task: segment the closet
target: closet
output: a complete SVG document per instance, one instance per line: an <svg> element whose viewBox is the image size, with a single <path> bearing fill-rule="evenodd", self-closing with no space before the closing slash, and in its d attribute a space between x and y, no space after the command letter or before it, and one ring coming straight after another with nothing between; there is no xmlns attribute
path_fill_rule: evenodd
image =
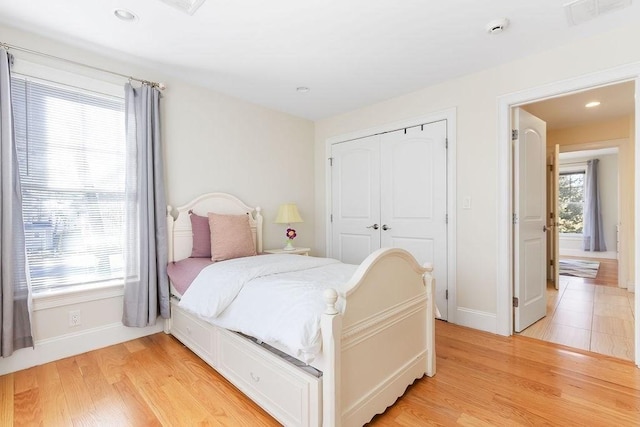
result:
<svg viewBox="0 0 640 427"><path fill-rule="evenodd" d="M447 319L447 124L446 119L413 127L333 144L331 150L331 256L346 263L359 264L372 252L382 247L395 247L402 248L413 254L420 264L427 262L433 263L436 282L436 300L443 319Z"/></svg>

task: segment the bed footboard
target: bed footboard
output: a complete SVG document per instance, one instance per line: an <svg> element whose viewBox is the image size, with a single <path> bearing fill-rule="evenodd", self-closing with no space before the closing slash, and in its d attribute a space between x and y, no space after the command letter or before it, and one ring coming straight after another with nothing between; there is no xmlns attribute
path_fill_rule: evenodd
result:
<svg viewBox="0 0 640 427"><path fill-rule="evenodd" d="M361 426L393 404L415 380L426 374L430 376L435 375L434 284L430 266L420 267L409 253L400 249L381 249L370 255L361 265L347 287L345 312L341 316L335 308L336 292L330 290L325 293L327 308L322 319L323 353L325 364L323 383L323 426Z"/></svg>

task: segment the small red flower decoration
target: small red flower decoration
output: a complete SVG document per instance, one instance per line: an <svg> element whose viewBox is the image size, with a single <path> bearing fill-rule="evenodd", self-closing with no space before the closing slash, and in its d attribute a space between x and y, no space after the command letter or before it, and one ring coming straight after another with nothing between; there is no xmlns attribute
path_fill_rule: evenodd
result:
<svg viewBox="0 0 640 427"><path fill-rule="evenodd" d="M287 228L286 233L287 238L291 240L293 240L297 235L295 229L289 228Z"/></svg>

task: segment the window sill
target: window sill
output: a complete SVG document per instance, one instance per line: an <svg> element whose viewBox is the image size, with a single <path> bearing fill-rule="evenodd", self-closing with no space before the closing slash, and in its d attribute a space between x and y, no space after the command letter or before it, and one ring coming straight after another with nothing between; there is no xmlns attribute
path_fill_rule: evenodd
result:
<svg viewBox="0 0 640 427"><path fill-rule="evenodd" d="M570 233L559 233L559 237L562 239L571 240L581 240L585 237L584 236L583 234Z"/></svg>
<svg viewBox="0 0 640 427"><path fill-rule="evenodd" d="M32 295L33 305L33 311L44 310L52 308L111 298L120 297L124 295L124 285L123 281L117 280L94 284L80 285L54 290L37 292Z"/></svg>

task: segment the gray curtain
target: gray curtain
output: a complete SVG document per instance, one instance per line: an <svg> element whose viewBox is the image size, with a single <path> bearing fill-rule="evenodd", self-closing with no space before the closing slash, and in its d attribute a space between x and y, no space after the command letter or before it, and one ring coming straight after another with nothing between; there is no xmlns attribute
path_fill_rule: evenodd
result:
<svg viewBox="0 0 640 427"><path fill-rule="evenodd" d="M160 133L161 126L160 115L160 93L158 89L146 84L139 88L125 84L125 98L127 142L126 194L127 204L125 219L125 283L123 324L127 326L142 327L154 324L159 313L164 318L169 318L169 286L166 272L167 253L166 203L164 188L163 160Z"/></svg>
<svg viewBox="0 0 640 427"><path fill-rule="evenodd" d="M587 162L584 214L584 225L583 229L584 241L584 251L606 251L606 247L604 238L601 207L598 180L598 169L599 159L592 159Z"/></svg>
<svg viewBox="0 0 640 427"><path fill-rule="evenodd" d="M11 76L10 69L12 58L4 48L0 48L0 178L0 310L0 331L1 357L8 357L17 349L33 346L30 312L31 298L28 265L25 246L24 225L22 211L22 201L18 160L14 135L11 99Z"/></svg>

